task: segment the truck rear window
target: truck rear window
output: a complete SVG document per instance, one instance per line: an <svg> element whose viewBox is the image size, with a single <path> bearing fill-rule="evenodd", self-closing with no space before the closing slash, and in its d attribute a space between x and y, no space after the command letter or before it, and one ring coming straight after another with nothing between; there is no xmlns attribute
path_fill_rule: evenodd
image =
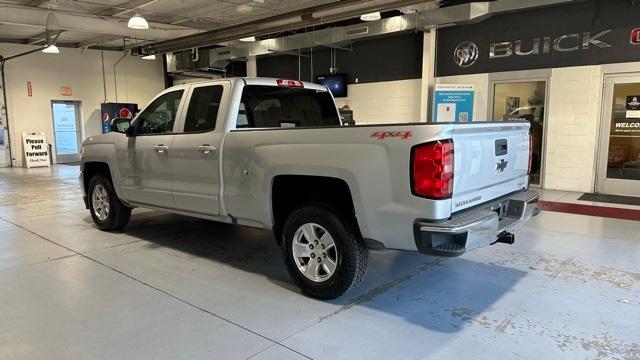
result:
<svg viewBox="0 0 640 360"><path fill-rule="evenodd" d="M331 96L328 92L301 88L285 88L281 87L248 85L244 88L237 121L236 128L267 128L300 127L339 126L340 122L338 112Z"/></svg>

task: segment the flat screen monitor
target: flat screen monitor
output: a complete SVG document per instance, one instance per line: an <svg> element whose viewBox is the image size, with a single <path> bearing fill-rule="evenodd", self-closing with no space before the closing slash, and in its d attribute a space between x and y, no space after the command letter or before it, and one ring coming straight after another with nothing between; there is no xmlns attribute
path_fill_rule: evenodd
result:
<svg viewBox="0 0 640 360"><path fill-rule="evenodd" d="M317 83L327 86L335 98L342 97L347 97L347 74L329 74L327 75L321 75L317 77Z"/></svg>

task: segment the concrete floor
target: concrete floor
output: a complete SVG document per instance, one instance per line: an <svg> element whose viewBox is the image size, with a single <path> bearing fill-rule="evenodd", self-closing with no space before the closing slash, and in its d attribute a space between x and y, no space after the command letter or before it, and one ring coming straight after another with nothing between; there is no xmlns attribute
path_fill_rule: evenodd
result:
<svg viewBox="0 0 640 360"><path fill-rule="evenodd" d="M182 359L352 359L356 358L383 359L640 359L640 222L545 212L520 231L515 245L498 245L474 251L460 258L447 259L389 251L371 253L368 277L362 287L340 299L328 302L305 298L289 280L271 233L145 210L135 209L131 224L122 234L97 231L83 206L77 184L78 167L61 165L48 169L0 169L0 359L118 359L123 358Z"/></svg>

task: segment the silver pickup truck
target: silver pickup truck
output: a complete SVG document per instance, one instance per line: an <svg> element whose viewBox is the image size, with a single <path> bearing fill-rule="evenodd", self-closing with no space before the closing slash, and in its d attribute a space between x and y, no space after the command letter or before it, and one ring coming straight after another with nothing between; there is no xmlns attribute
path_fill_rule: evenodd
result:
<svg viewBox="0 0 640 360"><path fill-rule="evenodd" d="M393 249L445 256L458 256L467 251L498 242L513 243L512 230L536 214L537 191L528 190L528 171L530 160L529 123L523 122L431 123L354 126L343 125L330 91L321 85L291 80L259 78L231 78L173 87L162 92L132 120L116 119L111 123L112 133L87 138L82 145L82 163L80 179L86 205L97 227L109 231L121 229L129 222L132 207L145 207L223 222L273 230L292 280L308 295L326 299L338 297L362 281L366 272L369 249Z"/></svg>

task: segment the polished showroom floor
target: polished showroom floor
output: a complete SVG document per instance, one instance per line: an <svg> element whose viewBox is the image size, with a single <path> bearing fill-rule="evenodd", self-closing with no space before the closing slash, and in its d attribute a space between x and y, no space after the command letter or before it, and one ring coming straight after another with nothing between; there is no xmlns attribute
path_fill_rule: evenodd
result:
<svg viewBox="0 0 640 360"><path fill-rule="evenodd" d="M319 301L301 295L288 279L277 247L270 232L210 222L147 210L135 209L131 224L121 234L97 231L82 203L77 181L78 167L61 165L48 169L0 169L0 359L474 359L640 359L640 222L544 212L517 233L516 245L497 245L472 252L460 258L439 258L395 251L371 252L368 277L360 288L335 301Z"/></svg>

